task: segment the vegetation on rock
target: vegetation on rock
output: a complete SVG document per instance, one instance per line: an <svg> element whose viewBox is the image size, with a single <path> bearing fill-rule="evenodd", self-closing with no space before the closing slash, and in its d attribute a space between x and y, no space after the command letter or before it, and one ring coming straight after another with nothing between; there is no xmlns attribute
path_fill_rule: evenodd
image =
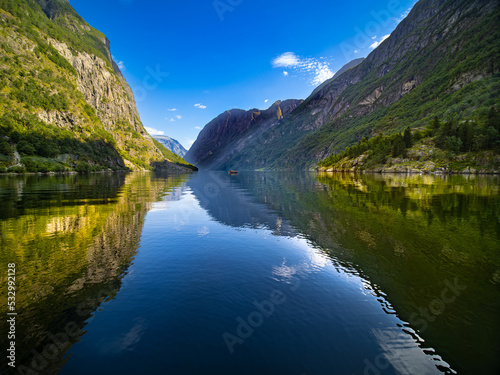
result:
<svg viewBox="0 0 500 375"><path fill-rule="evenodd" d="M103 34L89 26L74 10L66 0L1 0L0 5L0 172L59 172L73 170L83 172L103 170L143 170L154 169L153 165L174 159L165 156L146 132L139 118L131 90L111 57L109 42ZM187 164L180 159L172 162L183 166Z"/></svg>
<svg viewBox="0 0 500 375"><path fill-rule="evenodd" d="M500 113L497 107L491 107L487 115L459 121L453 115L446 121L441 122L437 116L428 123L427 127L412 130L408 126L404 132L385 136L381 134L369 139L364 138L356 144L347 148L342 152L331 156L318 163L319 170L325 171L356 170L425 172L481 172L498 173L500 168Z"/></svg>

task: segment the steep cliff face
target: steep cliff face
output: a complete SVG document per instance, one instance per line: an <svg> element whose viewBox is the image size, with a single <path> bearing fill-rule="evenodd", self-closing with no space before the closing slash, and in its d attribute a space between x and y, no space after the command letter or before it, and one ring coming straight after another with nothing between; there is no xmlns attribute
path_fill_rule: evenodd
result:
<svg viewBox="0 0 500 375"><path fill-rule="evenodd" d="M363 137L369 137L382 133L389 134L402 131L408 126L413 128L425 125L435 116L445 119L451 116L461 119L484 115L492 106L499 104L500 80L500 33L497 22L500 17L498 0L421 0L386 40L360 63L321 86L294 111L279 124L264 134L261 140L249 143L234 159L238 161L234 168L305 169L314 167L317 162L354 144Z"/></svg>
<svg viewBox="0 0 500 375"><path fill-rule="evenodd" d="M9 144L10 150L0 150L0 154L9 157L16 148L25 159L16 167L21 168L58 163L57 168L62 169L85 163L96 169L106 168L121 169L127 167L133 170L152 169L151 165L165 162L165 157L145 130L140 120L132 92L111 55L109 41L103 34L89 26L73 9L66 0L19 1L7 0L0 3L0 48L2 73L0 77L0 111L3 141Z"/></svg>
<svg viewBox="0 0 500 375"><path fill-rule="evenodd" d="M230 110L223 113L206 125L199 135L197 139L186 155L186 160L200 167L208 169L228 169L234 164L238 162L233 159L250 144L259 140L263 133L273 128L282 122L284 117L288 116L291 112L301 104L303 100L295 100L291 99L282 102L278 101L266 110L253 109L248 111L237 109Z"/></svg>

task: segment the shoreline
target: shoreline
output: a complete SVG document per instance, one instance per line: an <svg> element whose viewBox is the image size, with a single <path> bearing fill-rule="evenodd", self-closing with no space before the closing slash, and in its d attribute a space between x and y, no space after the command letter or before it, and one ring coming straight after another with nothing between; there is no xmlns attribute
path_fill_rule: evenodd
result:
<svg viewBox="0 0 500 375"><path fill-rule="evenodd" d="M366 169L368 170L360 169L330 169L332 168L324 169L318 169L313 170L319 173L358 173L365 174L363 173L376 174L399 174L440 175L500 175L500 171L486 171L482 170L478 171L452 171L448 170L442 171L429 171L412 169L408 170L386 170L382 168L380 169Z"/></svg>

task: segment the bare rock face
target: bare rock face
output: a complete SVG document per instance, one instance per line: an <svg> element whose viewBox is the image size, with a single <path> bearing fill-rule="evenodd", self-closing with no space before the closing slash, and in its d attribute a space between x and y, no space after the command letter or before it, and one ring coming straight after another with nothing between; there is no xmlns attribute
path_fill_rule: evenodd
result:
<svg viewBox="0 0 500 375"><path fill-rule="evenodd" d="M321 124L337 119L344 113L336 109L336 103L348 87L367 81L368 77L373 73L378 78L384 77L403 64L407 64L407 57L412 52L422 51L423 56L427 53L425 49L448 37L468 27L471 21L466 19L462 20L461 16L466 14L470 11L478 12L476 17L488 14L496 6L494 1L473 1L464 9L446 9L447 0L430 0L417 3L409 16L401 22L394 32L361 63L349 70L326 86L314 97L308 99L308 108L313 108L318 118L316 123ZM390 85L383 94L380 87L370 92L359 101L351 101L349 106L366 106L359 109L358 114L362 116L381 106L386 107L396 102L419 85L423 77L412 76L408 77L402 74L394 77ZM438 50L434 52L435 56L434 64L440 55L445 56L460 46L453 44L441 43ZM487 75L491 76L495 72L491 71L481 75L475 75L465 74L463 78L456 83L456 87L460 88L464 85ZM422 66L423 70L429 71L433 66ZM444 30L437 32L438 25L444 25Z"/></svg>
<svg viewBox="0 0 500 375"><path fill-rule="evenodd" d="M139 119L139 115L137 110L131 89L123 79L120 71L119 76L114 70L110 70L109 65L103 60L97 56L89 54L85 52L79 52L75 56L66 44L50 38L51 45L64 57L70 62L77 72L77 86L79 91L84 95L85 101L95 109L97 115L105 126L107 130L113 130L114 124L120 120L125 120L131 124L133 129L145 135L146 133Z"/></svg>
<svg viewBox="0 0 500 375"><path fill-rule="evenodd" d="M65 3L68 4L68 0L37 0L38 4L39 4L46 15L49 19L54 19L61 11L61 3Z"/></svg>
<svg viewBox="0 0 500 375"><path fill-rule="evenodd" d="M242 150L250 143L258 139L266 131L276 126L290 113L302 103L302 100L287 100L283 102L278 101L266 110L253 109L248 111L237 109L229 110L223 113L206 125L199 135L197 139L184 158L191 163L206 169L224 169L230 168L231 159ZM265 142L264 138L259 141Z"/></svg>
<svg viewBox="0 0 500 375"><path fill-rule="evenodd" d="M40 90L47 90L43 95L47 97L58 94L65 105L49 105L28 99L13 95L3 95L4 107L13 108L19 117L35 115L48 126L52 126L69 131L63 134L88 145L88 155L84 156L91 165L102 163L112 168L120 168L127 167L133 170L153 169L153 165L166 161L165 157L155 145L152 138L145 130L141 122L132 91L123 76L118 66L112 59L109 40L101 33L88 25L75 11L67 0L19 0L18 7L26 9L27 17L34 12L37 18L47 25L47 30L56 29L57 37L42 27L34 34L25 32L21 27L12 27L6 24L6 19L19 24L26 23L30 25L31 19L17 19L16 13L10 14L8 5L1 5L2 10L0 20L0 43L8 47L4 52L28 63L8 66L5 58L2 68L9 71L8 78L11 82L18 79L20 87L32 86ZM113 154L112 161L106 155ZM101 148L107 148L108 153Z"/></svg>

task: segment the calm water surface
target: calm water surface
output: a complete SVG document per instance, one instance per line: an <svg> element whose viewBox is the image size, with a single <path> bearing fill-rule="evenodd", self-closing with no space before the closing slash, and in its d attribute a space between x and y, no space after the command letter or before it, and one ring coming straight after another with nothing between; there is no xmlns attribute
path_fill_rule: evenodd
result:
<svg viewBox="0 0 500 375"><path fill-rule="evenodd" d="M288 173L242 173L236 177L218 173L201 172L178 177L150 173L0 177L1 296L6 296L6 264L16 262L17 280L16 371L12 371L2 362L2 373L35 374L349 374L497 374L500 369L500 186L498 177L368 175ZM2 318L2 344L8 327ZM7 312L6 297L2 297L0 309Z"/></svg>

